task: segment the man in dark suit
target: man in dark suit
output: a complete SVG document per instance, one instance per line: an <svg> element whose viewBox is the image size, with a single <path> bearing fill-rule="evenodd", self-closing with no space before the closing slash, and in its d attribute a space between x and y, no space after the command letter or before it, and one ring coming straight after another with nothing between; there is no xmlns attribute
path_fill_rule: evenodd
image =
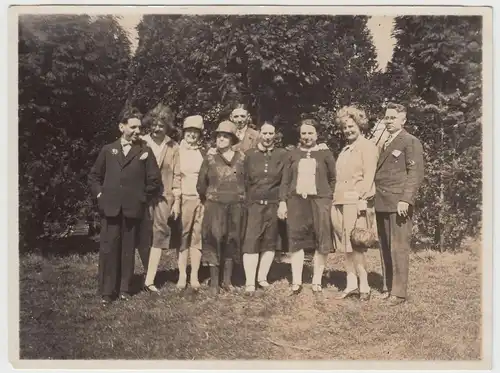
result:
<svg viewBox="0 0 500 373"><path fill-rule="evenodd" d="M105 304L119 297L124 300L130 299L130 281L134 272L135 250L139 228L145 215L145 208L149 200L160 193L162 185L160 171L152 151L140 138L141 121L142 115L137 109L133 108L124 112L120 120L119 127L122 134L121 138L114 142L103 147L89 175L89 182L93 196L97 201L98 206L103 217L100 242L99 263L99 291Z"/></svg>
<svg viewBox="0 0 500 373"><path fill-rule="evenodd" d="M387 107L385 118L386 128L389 135L382 148L377 167L375 178L376 191L375 200L375 207L381 254L384 298L389 300L391 305L397 305L405 302L407 295L407 286L409 267L410 244L412 229L412 217L415 198L424 176L423 148L421 142L403 129L406 119L406 108L402 105L390 103Z"/></svg>
<svg viewBox="0 0 500 373"><path fill-rule="evenodd" d="M233 150L239 150L243 152L243 153L252 148L256 147L259 141L259 132L254 129L250 127L251 118L246 106L247 105L242 104L238 104L233 110L230 115L230 119L237 127L237 137L239 138L239 142L233 146Z"/></svg>

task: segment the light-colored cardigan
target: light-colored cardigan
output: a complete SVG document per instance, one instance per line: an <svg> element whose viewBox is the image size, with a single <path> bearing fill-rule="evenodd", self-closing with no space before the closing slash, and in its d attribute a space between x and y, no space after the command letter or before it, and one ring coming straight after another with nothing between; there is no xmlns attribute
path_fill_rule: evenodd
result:
<svg viewBox="0 0 500 373"><path fill-rule="evenodd" d="M171 197L179 198L181 194L181 178L179 154L179 145L172 139L167 136L166 139L166 144L157 160L161 173L163 187L162 190L162 195L166 198L173 198ZM149 134L141 137L150 147L153 141Z"/></svg>
<svg viewBox="0 0 500 373"><path fill-rule="evenodd" d="M345 146L337 157L336 166L336 182L333 200L333 204L355 204L361 199L365 200L369 199L375 195L375 187L374 180L379 154L379 150L375 144L360 134L355 142Z"/></svg>

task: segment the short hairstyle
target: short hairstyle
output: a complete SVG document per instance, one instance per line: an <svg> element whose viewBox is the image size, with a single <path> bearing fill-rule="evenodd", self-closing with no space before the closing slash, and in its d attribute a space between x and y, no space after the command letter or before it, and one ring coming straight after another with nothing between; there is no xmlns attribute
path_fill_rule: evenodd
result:
<svg viewBox="0 0 500 373"><path fill-rule="evenodd" d="M406 113L407 111L406 107L403 105L391 102L389 104L388 102L386 109L393 109L397 111L399 113Z"/></svg>
<svg viewBox="0 0 500 373"><path fill-rule="evenodd" d="M269 125L275 128L276 130L276 126L272 121L268 120L264 120L266 121L263 121L259 128L259 130L265 125Z"/></svg>
<svg viewBox="0 0 500 373"><path fill-rule="evenodd" d="M318 133L319 131L319 122L314 118L303 118L305 119L301 119L299 125L299 132L300 130L300 126L305 125L313 126L316 130Z"/></svg>
<svg viewBox="0 0 500 373"><path fill-rule="evenodd" d="M170 106L166 105L162 103L159 103L148 113L151 117L165 121L170 122L174 120L174 114Z"/></svg>
<svg viewBox="0 0 500 373"><path fill-rule="evenodd" d="M138 108L134 107L129 107L124 109L120 115L120 120L119 118L120 123L124 124L128 123L128 120L134 118L141 120L142 120L143 116L143 115Z"/></svg>
<svg viewBox="0 0 500 373"><path fill-rule="evenodd" d="M173 126L173 123L175 116L172 110L169 106L162 103L159 103L152 109L147 113L145 120L147 126L151 126L154 120L160 120L164 125L167 129L171 130Z"/></svg>
<svg viewBox="0 0 500 373"><path fill-rule="evenodd" d="M343 106L337 113L335 119L336 124L342 127L346 123L349 118L352 119L361 130L368 130L369 122L367 117L365 111L355 106Z"/></svg>
<svg viewBox="0 0 500 373"><path fill-rule="evenodd" d="M248 104L243 102L237 102L231 106L231 112L235 110L236 109L242 109L248 111L246 112L250 112Z"/></svg>

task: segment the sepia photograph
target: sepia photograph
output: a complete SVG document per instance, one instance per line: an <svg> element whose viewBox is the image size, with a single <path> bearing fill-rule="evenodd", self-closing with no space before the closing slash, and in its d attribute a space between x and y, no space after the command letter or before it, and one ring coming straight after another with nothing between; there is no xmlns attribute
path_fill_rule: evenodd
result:
<svg viewBox="0 0 500 373"><path fill-rule="evenodd" d="M302 362L310 370L315 362L358 363L357 367L376 369L372 362L454 362L456 367L491 367L491 275L492 265L490 184L491 160L492 116L492 9L487 7L324 7L190 6L178 7L16 6L9 9L10 69L14 93L10 105L18 135L10 140L17 156L16 236L11 243L10 262L10 360L14 367L44 367L45 362L81 361L75 368L92 367L83 361L122 361L121 368L147 368L146 361L183 361L203 370L230 361L254 361L269 369L279 362Z"/></svg>

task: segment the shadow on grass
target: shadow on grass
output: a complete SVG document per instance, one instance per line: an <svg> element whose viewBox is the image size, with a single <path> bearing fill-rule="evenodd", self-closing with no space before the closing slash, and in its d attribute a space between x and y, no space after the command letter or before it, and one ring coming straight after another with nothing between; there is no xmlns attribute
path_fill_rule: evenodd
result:
<svg viewBox="0 0 500 373"><path fill-rule="evenodd" d="M74 255L86 255L90 253L97 253L99 250L99 241L92 237L76 235L58 239L47 239L39 240L36 247L31 250L24 250L19 253L27 253L31 252L41 254L44 258L53 257L64 257Z"/></svg>

